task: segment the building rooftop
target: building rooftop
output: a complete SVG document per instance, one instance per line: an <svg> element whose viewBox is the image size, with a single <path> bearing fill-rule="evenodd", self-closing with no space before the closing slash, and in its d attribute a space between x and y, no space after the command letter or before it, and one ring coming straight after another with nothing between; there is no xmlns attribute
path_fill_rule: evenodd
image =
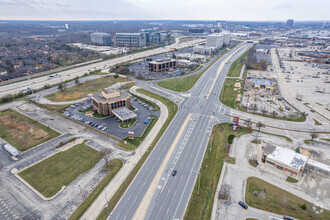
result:
<svg viewBox="0 0 330 220"><path fill-rule="evenodd" d="M266 145L263 149L264 152L268 154L274 153L273 152L276 148L276 146L270 144L266 144Z"/></svg>
<svg viewBox="0 0 330 220"><path fill-rule="evenodd" d="M112 113L118 118L122 121L123 121L135 118L138 116L133 112L126 108L121 108L119 109L113 110Z"/></svg>
<svg viewBox="0 0 330 220"><path fill-rule="evenodd" d="M322 163L319 162L311 159L309 159L307 163L308 164L314 166L312 167L316 167L325 171L326 171L330 172L330 166L326 164Z"/></svg>
<svg viewBox="0 0 330 220"><path fill-rule="evenodd" d="M177 60L175 59L156 59L158 60L151 61L148 63L155 64L159 64L169 62L173 62Z"/></svg>
<svg viewBox="0 0 330 220"><path fill-rule="evenodd" d="M125 99L131 95L126 91L119 91L109 88L107 88L103 90L95 93L92 97L95 100L99 102L112 102L117 101L123 99Z"/></svg>
<svg viewBox="0 0 330 220"><path fill-rule="evenodd" d="M279 162L279 163L298 170L303 166L304 166L306 162L308 159L308 157L303 155L299 154L292 150L280 147L276 147L276 148L272 153L267 156L267 159L271 159L271 160Z"/></svg>
<svg viewBox="0 0 330 220"><path fill-rule="evenodd" d="M112 36L110 34L101 32L94 32L96 33L92 33L92 35L105 36Z"/></svg>
<svg viewBox="0 0 330 220"><path fill-rule="evenodd" d="M142 33L116 33L116 35L130 35L139 36L144 34Z"/></svg>

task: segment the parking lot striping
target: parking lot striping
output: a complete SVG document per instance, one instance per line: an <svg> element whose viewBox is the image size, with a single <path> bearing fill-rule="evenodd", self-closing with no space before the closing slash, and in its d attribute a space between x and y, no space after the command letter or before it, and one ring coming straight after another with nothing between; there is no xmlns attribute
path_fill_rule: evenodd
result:
<svg viewBox="0 0 330 220"><path fill-rule="evenodd" d="M156 174L151 183L135 213L133 217L133 219L144 219L154 194L157 189L158 184L160 181L167 164L181 137L189 121L189 120L193 114L189 113L186 118L181 127L175 138L166 155Z"/></svg>

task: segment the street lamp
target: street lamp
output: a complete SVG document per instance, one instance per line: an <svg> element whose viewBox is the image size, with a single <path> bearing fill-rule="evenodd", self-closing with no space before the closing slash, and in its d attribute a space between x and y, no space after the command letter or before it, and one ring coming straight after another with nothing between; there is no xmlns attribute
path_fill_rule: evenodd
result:
<svg viewBox="0 0 330 220"><path fill-rule="evenodd" d="M192 172L194 172L198 174L199 178L198 190L198 194L199 194L200 184L200 174L201 176L200 172L199 172L192 170Z"/></svg>

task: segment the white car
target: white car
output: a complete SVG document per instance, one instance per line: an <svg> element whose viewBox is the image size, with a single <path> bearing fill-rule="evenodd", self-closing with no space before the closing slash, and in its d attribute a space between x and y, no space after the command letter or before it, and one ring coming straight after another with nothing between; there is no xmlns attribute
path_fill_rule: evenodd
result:
<svg viewBox="0 0 330 220"><path fill-rule="evenodd" d="M314 127L309 127L309 130L316 130L316 128Z"/></svg>

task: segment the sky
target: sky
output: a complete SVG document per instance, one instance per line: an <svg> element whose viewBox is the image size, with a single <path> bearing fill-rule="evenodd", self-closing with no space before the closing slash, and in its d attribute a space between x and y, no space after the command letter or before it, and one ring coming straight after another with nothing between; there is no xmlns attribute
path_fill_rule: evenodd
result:
<svg viewBox="0 0 330 220"><path fill-rule="evenodd" d="M229 0L0 0L0 20L220 20L243 21L284 21L291 18L297 21L318 20L330 20L330 0Z"/></svg>

